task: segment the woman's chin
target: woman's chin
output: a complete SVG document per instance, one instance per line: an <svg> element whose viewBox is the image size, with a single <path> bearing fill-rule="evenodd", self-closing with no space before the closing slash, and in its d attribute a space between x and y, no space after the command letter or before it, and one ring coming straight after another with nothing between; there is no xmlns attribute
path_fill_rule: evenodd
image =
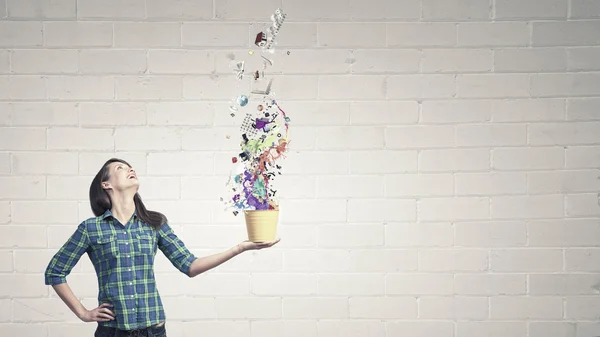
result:
<svg viewBox="0 0 600 337"><path fill-rule="evenodd" d="M123 192L129 191L133 191L137 192L139 188L139 181L137 180L133 180L132 178L132 180L125 184L120 186L119 190Z"/></svg>

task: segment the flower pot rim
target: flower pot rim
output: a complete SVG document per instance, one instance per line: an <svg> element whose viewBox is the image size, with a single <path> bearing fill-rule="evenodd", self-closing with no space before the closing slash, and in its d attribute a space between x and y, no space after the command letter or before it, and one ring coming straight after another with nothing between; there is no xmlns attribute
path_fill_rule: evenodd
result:
<svg viewBox="0 0 600 337"><path fill-rule="evenodd" d="M278 208L277 210L275 209L271 209L273 210L244 210L245 213L258 212L279 212Z"/></svg>

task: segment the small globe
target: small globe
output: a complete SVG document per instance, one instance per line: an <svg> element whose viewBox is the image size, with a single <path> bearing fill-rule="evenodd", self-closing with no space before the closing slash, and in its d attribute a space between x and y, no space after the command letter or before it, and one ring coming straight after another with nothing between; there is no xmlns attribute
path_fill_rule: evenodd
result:
<svg viewBox="0 0 600 337"><path fill-rule="evenodd" d="M247 96L243 95L241 95L237 98L237 102L240 106L244 107L243 106L247 105L249 100Z"/></svg>

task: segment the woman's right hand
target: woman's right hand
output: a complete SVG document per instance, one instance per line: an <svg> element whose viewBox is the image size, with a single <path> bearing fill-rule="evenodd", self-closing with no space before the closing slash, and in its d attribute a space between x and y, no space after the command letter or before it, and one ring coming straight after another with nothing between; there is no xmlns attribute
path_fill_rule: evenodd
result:
<svg viewBox="0 0 600 337"><path fill-rule="evenodd" d="M107 303L103 303L98 307L92 310L86 310L80 319L85 322L104 322L109 321L114 319L114 313L106 307L112 307L112 305Z"/></svg>

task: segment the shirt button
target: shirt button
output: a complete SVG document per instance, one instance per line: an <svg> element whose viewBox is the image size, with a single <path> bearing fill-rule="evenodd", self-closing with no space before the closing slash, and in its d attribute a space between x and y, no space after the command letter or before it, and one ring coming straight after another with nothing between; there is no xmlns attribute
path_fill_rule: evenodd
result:
<svg viewBox="0 0 600 337"><path fill-rule="evenodd" d="M132 256L128 255L127 254L127 258L130 258Z"/></svg>
<svg viewBox="0 0 600 337"><path fill-rule="evenodd" d="M133 269L129 268L128 267L128 271L131 271Z"/></svg>
<svg viewBox="0 0 600 337"><path fill-rule="evenodd" d="M129 282L129 285L132 285L133 283L134 282Z"/></svg>
<svg viewBox="0 0 600 337"><path fill-rule="evenodd" d="M126 231L122 233L124 233L126 236L127 232Z"/></svg>
<svg viewBox="0 0 600 337"><path fill-rule="evenodd" d="M125 242L126 245L128 245L128 242Z"/></svg>
<svg viewBox="0 0 600 337"><path fill-rule="evenodd" d="M135 296L136 295L131 295L131 298L134 298Z"/></svg>

